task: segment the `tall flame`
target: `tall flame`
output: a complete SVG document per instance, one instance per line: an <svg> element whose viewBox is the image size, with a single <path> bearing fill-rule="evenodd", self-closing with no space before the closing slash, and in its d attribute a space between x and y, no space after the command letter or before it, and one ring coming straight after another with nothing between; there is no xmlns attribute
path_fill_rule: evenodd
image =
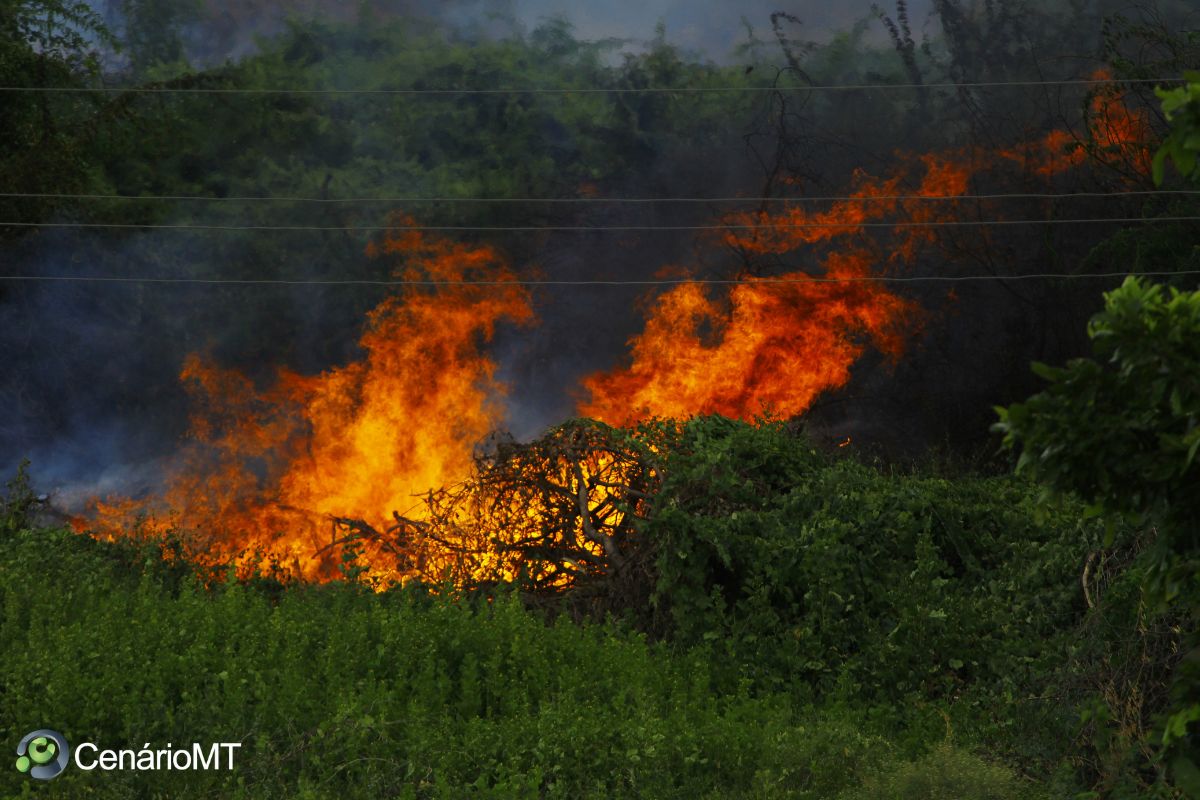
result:
<svg viewBox="0 0 1200 800"><path fill-rule="evenodd" d="M721 299L714 298L700 282L682 283L654 300L642 332L630 340L631 360L628 366L590 375L583 381L587 397L580 404L580 413L619 425L647 416L680 417L712 412L750 420L765 412L789 417L805 412L822 392L844 385L868 342L893 359L899 356L918 318L916 307L874 279L914 260L922 245L937 241L936 223L953 222L957 205L919 198L967 198L972 178L1004 161L1021 163L1026 171L1044 178L1081 165L1090 154L1111 166L1131 164L1134 175L1148 172L1148 122L1144 114L1126 108L1120 90L1105 88L1094 93L1089 105L1087 142L1080 142L1065 131L1052 131L1021 150L988 151L971 148L897 159L899 166L885 179L857 171L849 197L815 213L800 205L729 215L723 243L748 257L803 252L812 262L812 272L797 269L771 279L746 276ZM865 226L898 217L903 224L871 236ZM1093 78L1108 79L1102 71Z"/></svg>
<svg viewBox="0 0 1200 800"><path fill-rule="evenodd" d="M630 340L632 362L628 367L589 376L583 382L589 396L580 406L581 413L620 425L645 416L680 417L710 412L749 420L765 412L788 417L805 412L822 392L844 385L868 342L893 359L899 356L918 318L915 305L888 290L877 278L890 265L912 258L921 242L932 239L932 231L917 226L893 229L890 258L883 256L878 242L867 235L864 225L905 211L912 222L930 222L949 212L917 201L897 200L907 176L901 171L885 179L876 179L859 170L850 197L816 213L799 206L730 215L724 241L729 247L750 255L780 255L824 245L826 253L815 258L816 275L797 270L770 279L748 276L731 288L724 300L714 300L699 282L683 283L660 296L652 306L644 331ZM917 194L928 196L962 195L967 189L968 167L943 157L926 156L914 161L922 170Z"/></svg>
<svg viewBox="0 0 1200 800"><path fill-rule="evenodd" d="M496 378L496 365L482 349L500 324L532 321L531 299L494 248L427 237L402 218L370 255L398 259L406 288L371 311L360 341L362 359L309 377L281 369L266 386L196 354L186 359L180 374L193 399L191 440L161 502L99 501L79 526L103 537L128 536L137 515L158 514L139 526L153 536L172 528L200 532L186 555L202 563L273 561L287 574L315 580L336 576L345 530L425 532L442 551L401 552L385 535L353 540L375 577L403 579L433 564L436 570L503 579L524 571L529 551L570 551L571 559L534 571L535 580L552 587L604 568L628 546L630 504L618 502L619 486L647 499L657 473L623 457L601 429L577 428L479 474L474 456L477 444L503 423L505 389ZM619 426L653 415L675 419L710 412L749 420L764 412L790 417L805 412L822 393L846 384L852 367L869 346L895 360L920 322L918 307L879 279L903 269L939 238L936 223L955 221L960 204L919 198L967 198L974 177L1007 163L1043 179L1079 165L1089 155L1141 175L1148 163L1146 118L1127 109L1115 90L1093 93L1085 144L1057 130L1010 151L966 149L896 159L899 166L883 178L856 172L847 198L815 212L801 205L730 215L720 242L747 257L791 257L802 264L772 278L747 274L722 293L697 280L680 283L652 300L643 331L631 339L629 364L585 378L580 413ZM543 471L525 484L520 472ZM994 217L1002 211L976 200Z"/></svg>
<svg viewBox="0 0 1200 800"><path fill-rule="evenodd" d="M892 356L901 352L906 320L913 316L914 306L870 281L869 262L858 253L832 255L826 264L825 279L868 282L819 282L802 273L785 274L779 283L753 278L731 290L725 303L714 298L698 283L685 283L657 298L643 332L631 341L633 365L610 373L590 375L583 383L591 398L580 405L581 414L616 424L625 424L647 416L678 417L712 413L748 418L767 410L786 417L802 413L821 392L848 381L850 365L863 353L865 337Z"/></svg>
<svg viewBox="0 0 1200 800"><path fill-rule="evenodd" d="M406 262L396 275L406 281L438 283L433 287L413 285L372 310L360 342L363 359L310 377L280 369L274 383L261 391L245 376L194 355L187 359L180 375L193 397L192 436L195 440L164 499L176 527L205 530L204 551L191 555L216 561L266 554L290 573L312 579L336 576L338 552L331 547L330 517L355 516L383 528L393 511L406 511L420 503L419 496L469 475L477 443L503 423L503 387L495 378L496 364L479 350L501 321L524 323L533 318L527 292L517 284L480 286L464 283L471 280L511 281L514 275L492 248L450 243L401 227L370 251L372 255L399 255ZM109 504L109 527L128 525L130 506ZM363 558L369 565L396 562L379 554L380 543L365 542Z"/></svg>

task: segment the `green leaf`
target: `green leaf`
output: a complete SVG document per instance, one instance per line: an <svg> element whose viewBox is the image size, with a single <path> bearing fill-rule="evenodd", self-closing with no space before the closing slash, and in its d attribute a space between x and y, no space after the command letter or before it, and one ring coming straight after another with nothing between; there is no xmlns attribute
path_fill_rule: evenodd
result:
<svg viewBox="0 0 1200 800"><path fill-rule="evenodd" d="M1165 174L1165 161L1168 154L1165 144L1157 150L1152 160L1152 179L1155 186L1160 186L1163 182Z"/></svg>
<svg viewBox="0 0 1200 800"><path fill-rule="evenodd" d="M1179 755L1171 760L1171 775L1177 788L1183 790L1188 797L1195 799L1200 797L1200 768L1189 758L1183 755Z"/></svg>
<svg viewBox="0 0 1200 800"><path fill-rule="evenodd" d="M1200 448L1200 427L1192 429L1184 438L1185 443L1190 438L1192 442L1188 450L1184 465L1185 470L1191 466L1195 459L1197 453Z"/></svg>
<svg viewBox="0 0 1200 800"><path fill-rule="evenodd" d="M1197 156L1195 151L1181 148L1177 148L1173 155L1173 159L1179 172L1185 176L1190 176L1195 168Z"/></svg>
<svg viewBox="0 0 1200 800"><path fill-rule="evenodd" d="M1031 370L1040 377L1053 382L1058 380L1062 374L1062 370L1040 362L1033 362L1031 365Z"/></svg>

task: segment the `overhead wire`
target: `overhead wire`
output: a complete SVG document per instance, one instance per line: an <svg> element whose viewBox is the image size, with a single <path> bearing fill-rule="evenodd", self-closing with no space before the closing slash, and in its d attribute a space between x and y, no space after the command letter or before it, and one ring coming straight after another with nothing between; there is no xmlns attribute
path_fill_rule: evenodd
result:
<svg viewBox="0 0 1200 800"><path fill-rule="evenodd" d="M728 231L739 230L900 228L1176 222L1200 221L1198 216L1167 216L1151 218L1130 217L898 222L726 224L722 225L545 225L523 226L412 225L313 226L309 225L246 225L0 221L0 227L158 230L372 232L399 229L452 232ZM717 87L542 87L479 89L337 89L162 87L38 87L0 86L0 92L51 92L252 95L460 95L609 93L630 94L808 91L855 91L905 89L982 88L1173 83L1180 78L1099 79L903 84L867 84ZM309 197L86 194L3 192L0 197L32 199L117 200L136 202L287 202L337 204L360 203L706 203L777 203L929 201L960 202L968 200L1102 198L1122 196L1200 195L1194 190L1138 190L1114 192L1026 193L967 195L889 195L885 196L665 198L650 197L494 198L470 197ZM311 279L220 279L101 276L52 276L0 275L0 280L221 284L342 285L667 285L679 283L710 283L714 284L812 282L907 282L1103 278L1120 277L1120 273L1087 274L1041 273L1017 276L931 276L787 279L767 278L724 280L707 279L615 280L417 281ZM1193 272L1137 272L1141 275L1189 275Z"/></svg>
<svg viewBox="0 0 1200 800"><path fill-rule="evenodd" d="M181 87L156 86L126 87L107 86L49 87L21 86L0 86L0 93L33 93L171 94L214 95L301 95L330 96L346 95L439 96L608 94L672 94L814 92L953 89L1022 88L1053 86L1089 86L1178 83L1184 79L1178 77L1160 78L1104 78L1049 80L953 82L925 83L884 83L745 86L641 87L516 87L494 88L416 88L394 89L332 88Z"/></svg>
<svg viewBox="0 0 1200 800"><path fill-rule="evenodd" d="M395 230L450 232L608 232L770 230L806 229L913 228L937 228L1036 225L1187 222L1200 221L1200 216L1185 216L1065 218L1006 220L961 220L939 221L780 223L711 225L610 225L598 226L554 225L506 226L435 225L349 225L327 226L289 225L241 225L77 222L34 222L0 221L0 227L158 230L320 232L375 232Z"/></svg>
<svg viewBox="0 0 1200 800"><path fill-rule="evenodd" d="M939 195L873 195L748 197L744 196L706 197L491 197L421 196L342 197L288 196L143 195L16 192L0 192L0 198L127 201L146 202L204 202L227 203L285 202L331 204L402 203L445 203L582 204L629 203L633 204L676 203L781 203L934 201L1009 200L1098 199L1113 197L1200 196L1200 190L1173 189L1157 190L1121 190L1108 192L1014 193Z"/></svg>
<svg viewBox="0 0 1200 800"><path fill-rule="evenodd" d="M961 275L846 277L757 277L722 279L678 277L674 278L629 280L569 279L449 280L419 279L355 279L183 278L138 276L5 275L0 275L0 281L124 283L155 284L329 286L376 286L457 287L480 286L494 287L513 286L527 287L544 286L669 286L685 284L714 285L844 283L878 283L901 284L930 282L937 283L1043 280L1113 279L1132 276L1155 277L1199 276L1200 270L1158 271L1100 273L1033 273L1017 275Z"/></svg>

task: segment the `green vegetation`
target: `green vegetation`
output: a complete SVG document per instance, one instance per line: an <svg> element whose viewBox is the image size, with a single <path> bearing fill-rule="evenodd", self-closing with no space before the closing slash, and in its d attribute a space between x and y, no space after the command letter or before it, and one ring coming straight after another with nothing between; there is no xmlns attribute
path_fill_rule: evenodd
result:
<svg viewBox="0 0 1200 800"><path fill-rule="evenodd" d="M172 585L120 562L112 549L61 531L7 532L2 560L3 738L16 739L30 726L53 725L73 742L92 741L103 747L139 749L144 743L242 741L234 772L86 774L72 768L48 788L55 793L115 797L183 796L278 797L716 797L760 792L762 796L816 797L889 754L885 744L863 732L850 716L806 715L803 723L791 706L772 697L716 692L709 660L700 652L670 657L639 637L610 627L577 627L566 619L549 626L504 597L472 608L407 591L381 596L347 585L293 589L274 599L237 583L210 592L186 582ZM25 778L6 770L0 782L11 793Z"/></svg>
<svg viewBox="0 0 1200 800"><path fill-rule="evenodd" d="M860 788L843 795L844 800L872 800L876 798L889 798L893 800L958 800L965 797L974 800L1014 800L1026 795L1024 788L1011 770L988 764L977 757L945 744L937 746L927 755L915 761L900 763L881 775L868 777Z"/></svg>
<svg viewBox="0 0 1200 800"><path fill-rule="evenodd" d="M630 527L638 566L627 583L594 581L589 611L573 597L530 597L524 586L405 586L376 594L356 581L362 566L346 561L346 581L311 587L194 568L171 540L100 542L44 523L42 504L21 473L0 502L0 743L42 726L115 750L237 740L243 745L233 772L68 772L43 787L0 767L0 793L103 798L697 798L1083 800L1200 797L1200 666L1196 638L1200 501L1200 295L1127 282L1088 328L1095 357L1037 371L1051 386L1001 413L1008 444L1022 450L1016 476L904 468L824 448L784 423L704 417L620 431L578 420L509 450L518 455L582 429L653 455L651 514ZM839 194L856 168L885 175L900 146L916 154L1014 145L1095 113L1080 89L1074 112L1013 86L865 93L326 94L8 93L0 120L0 162L10 191L59 197L0 197L0 222L297 226L315 230L79 234L0 228L5 255L29 273L251 279L389 277L396 264L361 257L369 228L399 212L447 226L617 224L641 213L539 204L323 201L357 198L507 198ZM560 20L505 37L474 37L427 20L362 16L351 22L294 21L247 56L205 69L188 63L184 33L203 3L128 1L122 82L146 89L680 89L817 84L1030 81L1037 53L1083 52L1089 31L1063 3L1032 10L997 1L968 16L959 2L938 3L940 28L918 47L903 3L885 21L892 48L872 44L863 23L821 47L792 39L786 14L772 21L782 53L724 67L687 57L660 36L617 62L608 43L579 42ZM27 420L55 433L93 408L178 434L150 413L181 399L174 379L183 354L212 347L223 363L313 373L350 359L362 313L380 300L375 289L324 295L224 286L178 295L171 286L42 287L1 286L5 317L3 407L27 411L27 397L48 398ZM1103 284L963 284L960 316L992 327L949 324L923 353L959 355L897 377L897 394L942 423L952 407L977 444L986 432L969 414L1026 392L1012 377L1043 346L1069 351ZM1034 272L1181 270L1197 263L1193 223L1122 230L1099 244L1095 227L1060 225L1041 232L931 237L920 263L957 276L978 263L996 277ZM0 2L0 85L75 90L107 81L97 54L117 41L84 2ZM1150 176L1137 143L1122 150L1085 133L1062 153L1088 152L1104 169L1059 175L1055 192L1134 190L1165 179L1168 159L1185 180L1196 176L1197 81L1161 95L1173 128ZM1197 39L1114 18L1105 23L1103 58L1123 77L1158 77L1195 58ZM1134 193L1102 206L1029 199L994 212L1003 218L1193 215L1195 198L1147 199ZM619 264L606 277L646 277L695 242L630 236L596 255ZM486 236L519 263L589 249L546 233ZM704 252L711 275L774 275L778 259ZM1043 188L1012 162L979 177L979 193ZM655 210L655 223L711 224L716 210ZM928 398L946 375L988 403ZM64 319L79 323L61 347L34 341ZM580 321L561 340L622 337ZM734 151L755 165L744 175L717 174ZM244 197L294 198L278 205L231 200ZM1120 102L1143 112L1132 84ZM980 341L996 363L980 366Z"/></svg>
<svg viewBox="0 0 1200 800"><path fill-rule="evenodd" d="M1035 364L1036 371L1051 385L1027 401L998 411L1005 445L1021 451L1016 469L1042 481L1050 491L1085 499L1091 515L1126 520L1154 531L1144 566L1139 572L1145 601L1161 615L1172 615L1181 644L1163 660L1173 669L1172 699L1159 735L1174 781L1192 797L1200 797L1200 638L1196 621L1200 614L1200 433L1200 292L1169 289L1130 278L1118 289L1107 294L1105 308L1087 327L1094 355L1072 361L1060 369ZM1183 88L1157 91L1171 128L1154 160L1154 183L1162 185L1167 158L1185 179L1197 180L1196 155L1200 148L1200 76L1189 72Z"/></svg>
<svg viewBox="0 0 1200 800"><path fill-rule="evenodd" d="M1154 159L1153 176L1155 183L1161 185L1165 175L1165 164L1169 158L1183 178L1195 180L1200 178L1200 170L1197 163L1197 155L1200 151L1200 73L1187 72L1185 86L1170 90L1158 89L1156 93L1161 100L1164 113L1171 124L1171 128Z"/></svg>
<svg viewBox="0 0 1200 800"><path fill-rule="evenodd" d="M459 599L415 586L375 594L354 583L282 588L266 580L206 585L159 542L108 544L30 523L38 505L19 479L10 488L0 546L0 737L7 741L41 725L114 749L208 741L243 741L234 772L65 773L47 788L64 796L87 789L92 796L397 797L871 797L1064 797L1097 784L1089 763L1137 756L1080 723L1080 713L1118 666L1102 662L1139 628L1124 573L1093 571L1086 596L1077 577L1090 549L1101 548L1102 526L1080 524L1084 509L1071 504L1038 515L1035 488L1010 479L897 474L820 451L782 426L700 418L675 431L657 516L645 531L658 552L658 633L648 638L638 611L583 625L526 609L505 591ZM1126 797L1172 796L1132 766ZM1111 562L1138 557L1133 546L1104 549ZM15 771L0 774L0 787L13 792L24 779Z"/></svg>
<svg viewBox="0 0 1200 800"><path fill-rule="evenodd" d="M1105 311L1094 318L1089 328L1095 357L1073 361L1062 368L1036 367L1050 387L1027 401L999 411L1006 445L1022 450L1016 469L1034 475L1052 490L1085 498L1091 515L1107 515L1110 524L1123 517L1154 532L1138 575L1150 605L1161 613L1173 613L1186 657L1173 652L1165 660L1177 665L1171 714L1162 727L1161 742L1172 753L1171 766L1176 782L1194 796L1200 796L1200 756L1192 740L1200 713L1200 675L1197 671L1196 617L1200 610L1200 528L1200 495L1196 490L1200 477L1200 370L1200 292L1171 291L1130 278L1121 288L1108 294Z"/></svg>

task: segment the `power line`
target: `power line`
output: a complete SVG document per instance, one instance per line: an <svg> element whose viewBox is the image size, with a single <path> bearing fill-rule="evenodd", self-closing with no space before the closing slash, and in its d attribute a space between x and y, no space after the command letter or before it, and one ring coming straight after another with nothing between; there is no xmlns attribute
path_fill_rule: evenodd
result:
<svg viewBox="0 0 1200 800"><path fill-rule="evenodd" d="M815 283L946 283L1059 279L1068 280L1091 279L1110 279L1133 276L1148 277L1197 276L1200 270L1165 271L1130 273L1037 273L1007 276L992 275L839 277L709 279L697 278L676 278L633 280L569 280L547 279L473 280L447 281L443 280L383 279L265 279L184 278L134 277L130 276L0 275L0 281L120 283L231 285L394 286L441 287L487 286L492 287L517 286L525 287L550 286L586 287L623 286L671 286L683 284L718 285L802 284Z"/></svg>
<svg viewBox="0 0 1200 800"><path fill-rule="evenodd" d="M432 203L593 204L616 203L648 204L659 203L800 203L1000 200L1017 199L1040 200L1067 199L1093 199L1113 197L1180 196L1200 195L1200 190L1125 190L1106 192L1030 193L1009 193L958 195L902 195L779 197L494 197L409 196L336 198L305 196L227 196L90 194L13 192L0 192L0 198L182 202L248 203L263 202L284 202L334 204L399 203Z"/></svg>
<svg viewBox="0 0 1200 800"><path fill-rule="evenodd" d="M911 84L829 84L780 86L663 87L519 87L505 88L339 89L162 87L56 87L0 86L0 92L15 93L189 94L200 95L304 95L327 96L347 95L436 96L504 95L631 94L705 94L728 93L772 93L784 91L868 91L872 90L1020 88L1054 86L1089 86L1177 83L1183 78L1041 80Z"/></svg>
<svg viewBox="0 0 1200 800"><path fill-rule="evenodd" d="M786 230L799 229L930 228L1036 225L1136 223L1179 222L1200 221L1200 216L1164 216L1149 218L1133 217L1000 220L910 221L895 222L739 224L721 225L658 225L576 226L547 225L542 226L376 225L352 226L241 225L126 223L42 222L0 221L0 227L108 229L129 230L168 230L318 232L376 232L394 230L449 232L621 232L672 231Z"/></svg>

